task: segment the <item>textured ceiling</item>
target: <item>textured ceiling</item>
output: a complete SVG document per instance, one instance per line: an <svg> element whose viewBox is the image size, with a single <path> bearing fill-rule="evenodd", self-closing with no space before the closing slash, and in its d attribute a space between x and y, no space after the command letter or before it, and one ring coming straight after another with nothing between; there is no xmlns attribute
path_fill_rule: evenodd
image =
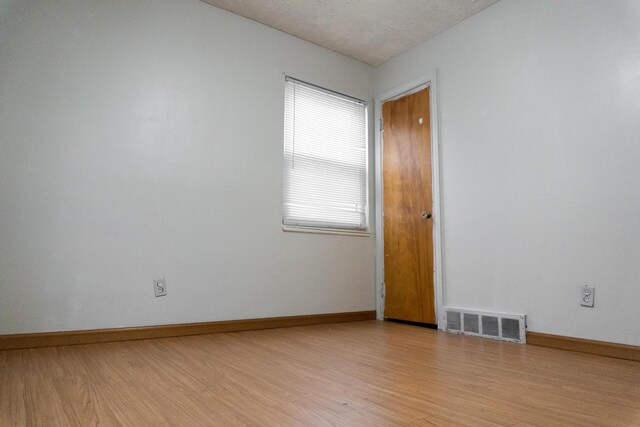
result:
<svg viewBox="0 0 640 427"><path fill-rule="evenodd" d="M497 1L498 0L203 0L208 3L220 8L261 23L374 66L378 65L463 20Z"/></svg>

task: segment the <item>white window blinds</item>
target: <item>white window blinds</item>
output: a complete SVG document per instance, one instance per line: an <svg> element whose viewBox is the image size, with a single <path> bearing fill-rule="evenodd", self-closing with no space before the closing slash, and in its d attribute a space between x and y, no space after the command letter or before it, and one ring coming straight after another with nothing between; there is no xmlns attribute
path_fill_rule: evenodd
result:
<svg viewBox="0 0 640 427"><path fill-rule="evenodd" d="M294 226L359 230L368 230L367 189L367 115L365 102L313 86L287 77L285 84L284 167L283 225Z"/></svg>

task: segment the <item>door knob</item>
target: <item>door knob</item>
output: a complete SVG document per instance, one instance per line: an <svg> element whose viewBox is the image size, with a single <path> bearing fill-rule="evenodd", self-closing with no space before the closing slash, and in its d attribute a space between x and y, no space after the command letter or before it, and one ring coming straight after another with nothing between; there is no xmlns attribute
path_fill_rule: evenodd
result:
<svg viewBox="0 0 640 427"><path fill-rule="evenodd" d="M421 214L422 219L430 219L432 217L432 213L429 211L423 211Z"/></svg>

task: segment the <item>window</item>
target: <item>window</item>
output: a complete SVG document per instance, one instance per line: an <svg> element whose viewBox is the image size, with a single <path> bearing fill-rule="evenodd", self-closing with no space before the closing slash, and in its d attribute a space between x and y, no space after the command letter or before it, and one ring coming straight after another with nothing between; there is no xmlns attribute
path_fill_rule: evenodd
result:
<svg viewBox="0 0 640 427"><path fill-rule="evenodd" d="M283 226L325 229L368 231L367 182L367 107L365 102L287 77L285 84L285 93Z"/></svg>

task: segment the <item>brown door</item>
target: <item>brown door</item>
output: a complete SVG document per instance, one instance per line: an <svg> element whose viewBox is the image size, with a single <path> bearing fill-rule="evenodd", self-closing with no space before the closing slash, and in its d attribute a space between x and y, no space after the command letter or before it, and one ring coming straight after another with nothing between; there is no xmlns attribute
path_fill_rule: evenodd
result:
<svg viewBox="0 0 640 427"><path fill-rule="evenodd" d="M432 191L432 177L430 127L429 88L383 104L382 111L383 125L384 258L385 305L384 314L385 318L432 324L436 323L434 295Z"/></svg>

